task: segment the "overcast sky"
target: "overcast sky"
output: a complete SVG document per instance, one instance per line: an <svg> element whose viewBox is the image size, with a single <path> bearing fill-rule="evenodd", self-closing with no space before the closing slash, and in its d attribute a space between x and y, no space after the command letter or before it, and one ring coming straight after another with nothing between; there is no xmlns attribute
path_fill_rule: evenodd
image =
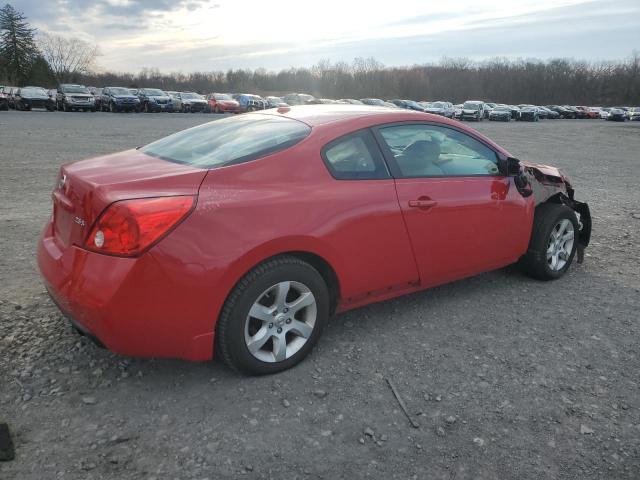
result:
<svg viewBox="0 0 640 480"><path fill-rule="evenodd" d="M482 59L496 56L549 58L564 57L592 60L621 59L640 49L640 0L454 0L444 1L419 0L369 1L327 0L318 1L290 0L253 1L246 0L12 0L12 5L25 13L31 23L41 31L81 37L100 46L103 55L97 60L102 69L135 72L144 67L154 67L164 71L203 71L243 67L275 69L311 65L322 59L351 61L354 57L373 57L387 65L406 65L438 61L442 56Z"/></svg>

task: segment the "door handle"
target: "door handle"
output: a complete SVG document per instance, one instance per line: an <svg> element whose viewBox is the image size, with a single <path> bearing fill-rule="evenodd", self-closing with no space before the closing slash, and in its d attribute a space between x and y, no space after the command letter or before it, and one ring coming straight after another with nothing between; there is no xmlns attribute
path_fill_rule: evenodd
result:
<svg viewBox="0 0 640 480"><path fill-rule="evenodd" d="M426 209L431 208L437 205L437 201L429 199L421 199L423 198L415 200L410 200L408 203L409 207L419 208Z"/></svg>

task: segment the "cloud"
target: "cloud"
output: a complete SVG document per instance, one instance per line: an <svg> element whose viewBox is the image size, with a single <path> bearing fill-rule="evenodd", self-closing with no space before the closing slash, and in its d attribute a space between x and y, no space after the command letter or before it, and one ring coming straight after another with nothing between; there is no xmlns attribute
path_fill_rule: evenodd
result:
<svg viewBox="0 0 640 480"><path fill-rule="evenodd" d="M153 67L165 71L187 71L263 67L277 69L293 66L308 66L322 59L350 61L355 57L374 57L388 65L406 65L436 61L445 56L480 59L498 56L548 58L553 57L602 58L619 59L640 46L640 3L636 0L548 0L509 2L505 0L487 0L480 7L469 0L459 0L443 5L420 0L397 0L394 10L368 10L336 0L326 0L321 11L307 14L284 4L294 0L277 0L271 4L247 4L239 0L98 0L90 2L83 0L21 0L19 7L39 29L77 36L100 45L105 54L99 60L106 69L136 71L144 67ZM240 21L248 11L258 22L244 28Z"/></svg>

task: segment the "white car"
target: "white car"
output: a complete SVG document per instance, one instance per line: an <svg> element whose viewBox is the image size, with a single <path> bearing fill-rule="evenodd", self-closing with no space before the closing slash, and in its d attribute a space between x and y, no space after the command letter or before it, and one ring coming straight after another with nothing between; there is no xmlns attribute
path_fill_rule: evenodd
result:
<svg viewBox="0 0 640 480"><path fill-rule="evenodd" d="M609 112L610 108L601 108L599 112L599 118L602 119L607 119Z"/></svg>

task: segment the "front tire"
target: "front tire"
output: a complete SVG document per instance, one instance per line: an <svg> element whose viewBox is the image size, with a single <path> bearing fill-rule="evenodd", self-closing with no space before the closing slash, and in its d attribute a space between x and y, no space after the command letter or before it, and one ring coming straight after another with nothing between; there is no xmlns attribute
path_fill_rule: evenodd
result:
<svg viewBox="0 0 640 480"><path fill-rule="evenodd" d="M536 209L532 233L527 254L523 258L521 263L525 273L540 280L555 280L564 275L569 268L574 258L577 246L577 237L579 230L579 225L575 213L570 207L560 204L550 203L541 205Z"/></svg>
<svg viewBox="0 0 640 480"><path fill-rule="evenodd" d="M323 278L317 270L309 264L295 257L281 255L256 267L242 278L233 290L226 301L216 327L217 350L227 365L242 373L253 375L271 374L291 368L307 356L319 338L329 317L329 290Z"/></svg>

